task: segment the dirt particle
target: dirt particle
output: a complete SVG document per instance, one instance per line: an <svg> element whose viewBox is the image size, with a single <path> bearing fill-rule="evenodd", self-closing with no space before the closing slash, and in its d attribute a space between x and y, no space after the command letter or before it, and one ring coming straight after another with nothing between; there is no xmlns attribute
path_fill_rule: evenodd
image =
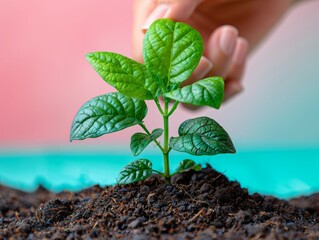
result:
<svg viewBox="0 0 319 240"><path fill-rule="evenodd" d="M38 212L41 217L42 221L48 224L51 224L56 222L61 221L67 216L71 214L73 209L73 205L72 205L71 201L63 199L54 199L45 204L38 209Z"/></svg>
<svg viewBox="0 0 319 240"><path fill-rule="evenodd" d="M204 183L199 190L200 193L204 193L209 191L211 187L212 186L207 183Z"/></svg>
<svg viewBox="0 0 319 240"><path fill-rule="evenodd" d="M139 226L144 222L146 221L146 218L144 217L140 217L136 219L128 224L128 227L133 228L133 229L138 227Z"/></svg>
<svg viewBox="0 0 319 240"><path fill-rule="evenodd" d="M150 193L149 195L148 193L147 200L147 204L149 205L153 204L156 200L156 194L154 193Z"/></svg>
<svg viewBox="0 0 319 240"><path fill-rule="evenodd" d="M28 233L31 232L31 228L30 224L26 223L22 223L18 228L19 231L24 233Z"/></svg>

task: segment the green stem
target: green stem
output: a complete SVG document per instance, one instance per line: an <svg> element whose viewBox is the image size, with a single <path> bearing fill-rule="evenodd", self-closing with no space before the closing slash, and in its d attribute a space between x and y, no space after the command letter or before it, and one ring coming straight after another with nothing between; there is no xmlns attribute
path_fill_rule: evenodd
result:
<svg viewBox="0 0 319 240"><path fill-rule="evenodd" d="M144 124L145 123L140 123L142 124L139 124L143 129L146 133L147 135L151 136L151 134ZM164 149L163 148L156 139L153 139L153 141L160 149L164 154Z"/></svg>
<svg viewBox="0 0 319 240"><path fill-rule="evenodd" d="M172 115L173 113L176 109L179 103L178 101L175 101L171 109L168 114L168 116Z"/></svg>
<svg viewBox="0 0 319 240"><path fill-rule="evenodd" d="M163 148L164 148L163 154L164 162L164 176L167 182L170 182L170 178L169 159L169 123L168 119L169 119L168 111L169 103L169 99L164 98L164 103L165 105L163 117L164 127L164 144Z"/></svg>
<svg viewBox="0 0 319 240"><path fill-rule="evenodd" d="M164 113L160 104L158 98L155 98L154 100L159 111L163 116L164 114Z"/></svg>

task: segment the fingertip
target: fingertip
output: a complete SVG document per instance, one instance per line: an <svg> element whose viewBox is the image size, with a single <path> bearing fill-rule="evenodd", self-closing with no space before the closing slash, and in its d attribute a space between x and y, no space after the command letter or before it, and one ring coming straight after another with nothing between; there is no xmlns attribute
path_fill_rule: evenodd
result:
<svg viewBox="0 0 319 240"><path fill-rule="evenodd" d="M166 16L169 9L169 5L165 3L160 3L160 4L156 6L156 7L150 14L145 21L142 27L142 31L145 33L153 22L157 20Z"/></svg>
<svg viewBox="0 0 319 240"><path fill-rule="evenodd" d="M190 78L186 80L183 84L183 86L185 86L193 83L203 78L211 71L213 67L213 63L207 58L204 56L202 56L197 67L196 67L194 71L191 75Z"/></svg>
<svg viewBox="0 0 319 240"><path fill-rule="evenodd" d="M213 63L207 58L208 57L202 56L200 60L200 64L206 65L205 66L206 69L211 69L213 67Z"/></svg>
<svg viewBox="0 0 319 240"><path fill-rule="evenodd" d="M238 41L240 44L244 46L248 49L249 47L249 43L247 39L243 37L239 36L241 37L238 37Z"/></svg>
<svg viewBox="0 0 319 240"><path fill-rule="evenodd" d="M248 42L245 38L239 37L238 38L236 42L236 46L233 54L231 63L230 67L225 84L225 94L224 101L226 101L238 94L244 90L241 80L244 72L248 53L249 46Z"/></svg>
<svg viewBox="0 0 319 240"><path fill-rule="evenodd" d="M224 102L228 100L232 97L240 93L244 90L244 88L241 83L237 82L227 82L225 88Z"/></svg>
<svg viewBox="0 0 319 240"><path fill-rule="evenodd" d="M238 35L238 30L234 27L230 25L226 25L226 26L221 27L218 44L220 49L226 56L230 56L233 52L235 48Z"/></svg>
<svg viewBox="0 0 319 240"><path fill-rule="evenodd" d="M165 15L165 18L167 18L171 19L175 21L179 21L183 22L189 19L194 12L197 7L203 0L183 0L179 1L169 1L169 4L170 6L168 10Z"/></svg>
<svg viewBox="0 0 319 240"><path fill-rule="evenodd" d="M197 80L198 80L204 77L211 71L213 67L213 63L207 58L204 56L202 56L199 63L194 72L194 75Z"/></svg>
<svg viewBox="0 0 319 240"><path fill-rule="evenodd" d="M231 31L235 33L237 36L238 34L239 33L237 28L235 26L231 25L224 25L220 27L222 31L227 31L225 30L230 31Z"/></svg>
<svg viewBox="0 0 319 240"><path fill-rule="evenodd" d="M214 64L214 68L211 73L211 75L216 75L220 76L224 78L226 77L232 60L232 56L234 52L236 46L236 42L238 38L238 30L234 27L230 25L225 25L216 29L211 35L206 49L206 53L208 57Z"/></svg>
<svg viewBox="0 0 319 240"><path fill-rule="evenodd" d="M246 61L247 56L249 48L249 46L248 42L245 38L241 37L240 36L237 40L235 50L233 56L233 63L237 65L243 65Z"/></svg>

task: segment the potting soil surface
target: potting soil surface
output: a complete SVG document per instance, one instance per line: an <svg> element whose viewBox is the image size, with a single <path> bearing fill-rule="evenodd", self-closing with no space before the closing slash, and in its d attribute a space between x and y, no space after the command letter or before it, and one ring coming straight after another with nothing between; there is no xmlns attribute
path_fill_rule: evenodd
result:
<svg viewBox="0 0 319 240"><path fill-rule="evenodd" d="M247 189L242 188L238 182L230 181L222 174L216 171L208 165L199 172L190 171L174 176L171 184L167 184L157 174L142 182L121 186L111 186L103 187L95 186L77 193L65 192L54 194L40 187L36 192L28 193L0 186L0 239L137 239L319 239L319 194L293 199L287 201L268 196L264 196L257 194L249 195Z"/></svg>

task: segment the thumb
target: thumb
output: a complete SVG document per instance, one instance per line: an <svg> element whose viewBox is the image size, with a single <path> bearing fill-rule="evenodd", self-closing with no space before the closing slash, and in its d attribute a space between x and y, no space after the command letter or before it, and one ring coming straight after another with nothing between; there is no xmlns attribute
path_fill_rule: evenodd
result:
<svg viewBox="0 0 319 240"><path fill-rule="evenodd" d="M191 14L192 15L196 8L203 0L159 0L156 2L158 2L156 6L145 21L144 25L143 26L143 30L147 30L152 23L158 19L163 18L168 18L177 21L185 21L190 18Z"/></svg>
<svg viewBox="0 0 319 240"><path fill-rule="evenodd" d="M169 6L169 8L165 16L165 18L168 18L177 21L185 21L189 19L194 12L197 7L203 0L167 0L163 2L166 2Z"/></svg>

